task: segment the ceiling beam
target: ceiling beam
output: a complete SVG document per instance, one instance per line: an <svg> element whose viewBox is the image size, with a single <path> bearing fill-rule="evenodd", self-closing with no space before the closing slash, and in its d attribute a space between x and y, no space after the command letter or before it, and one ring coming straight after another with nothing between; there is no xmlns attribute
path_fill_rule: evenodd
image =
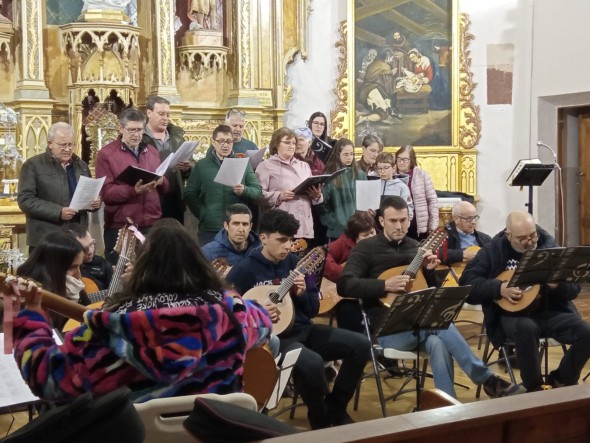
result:
<svg viewBox="0 0 590 443"><path fill-rule="evenodd" d="M407 3L413 0L377 0L355 9L355 22L375 15L380 14L385 11L389 10L406 3Z"/></svg>
<svg viewBox="0 0 590 443"><path fill-rule="evenodd" d="M378 47L384 46L386 42L386 39L382 37L364 29L357 26L355 29L355 39L360 40Z"/></svg>
<svg viewBox="0 0 590 443"><path fill-rule="evenodd" d="M445 22L448 20L449 16L448 12L441 8L434 2L416 2L415 5L429 12L434 16L439 19Z"/></svg>

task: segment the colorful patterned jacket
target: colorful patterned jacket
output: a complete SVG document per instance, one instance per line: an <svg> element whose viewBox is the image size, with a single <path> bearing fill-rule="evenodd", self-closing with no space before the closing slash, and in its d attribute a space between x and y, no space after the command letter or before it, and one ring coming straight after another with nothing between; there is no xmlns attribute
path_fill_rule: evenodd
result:
<svg viewBox="0 0 590 443"><path fill-rule="evenodd" d="M57 346L53 338L51 326L45 313L37 310L22 310L14 321L15 357L24 378L34 393L41 398L60 401L76 397L87 391L102 395L126 384L132 389L134 401L141 402L155 398L204 393L228 393L240 390L244 356L233 324L221 304L209 304L199 294L187 297L174 294L146 295L129 305L120 313L91 310L86 312L81 326L66 334L63 345ZM247 349L261 345L270 335L271 323L266 311L255 303L243 300L232 290L223 295L213 292L234 314L242 329ZM134 310L146 306L148 310Z"/></svg>

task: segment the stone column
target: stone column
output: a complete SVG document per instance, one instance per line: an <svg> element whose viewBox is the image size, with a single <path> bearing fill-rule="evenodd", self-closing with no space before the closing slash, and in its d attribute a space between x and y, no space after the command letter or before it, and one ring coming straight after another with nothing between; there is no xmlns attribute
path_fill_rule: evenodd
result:
<svg viewBox="0 0 590 443"><path fill-rule="evenodd" d="M42 8L45 3L41 0L23 0L16 3L15 11L16 15L14 22L20 43L18 47L16 56L21 75L19 80L16 85L15 100L24 100L31 99L38 100L49 99L49 92L44 77L43 35L42 31L43 19Z"/></svg>
<svg viewBox="0 0 590 443"><path fill-rule="evenodd" d="M167 0L154 0L153 6L154 24L152 37L153 43L155 71L154 78L154 83L149 94L164 96L173 103L177 103L181 100L176 85L176 63L174 45L174 2Z"/></svg>

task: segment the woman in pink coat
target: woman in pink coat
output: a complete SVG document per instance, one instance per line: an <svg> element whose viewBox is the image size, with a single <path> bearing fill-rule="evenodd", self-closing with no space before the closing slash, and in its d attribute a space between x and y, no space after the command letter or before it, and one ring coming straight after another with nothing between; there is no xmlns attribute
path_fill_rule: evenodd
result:
<svg viewBox="0 0 590 443"><path fill-rule="evenodd" d="M306 179L312 176L310 166L305 162L296 158L295 153L297 140L293 130L283 127L273 133L269 146L271 157L260 164L255 171L262 188L262 205L271 208L279 208L292 214L300 222L300 227L296 235L297 238L314 239L314 232L311 205L322 203L323 198L320 186L312 187L306 190L306 195L295 195L293 189Z"/></svg>
<svg viewBox="0 0 590 443"><path fill-rule="evenodd" d="M417 161L415 152L413 147L409 145L404 145L397 150L396 155L396 164L398 173L409 174L408 184L414 205L414 217L411 222L408 233L409 236L416 239L425 239L429 233L437 229L439 222L438 199L433 183L428 173L417 166Z"/></svg>

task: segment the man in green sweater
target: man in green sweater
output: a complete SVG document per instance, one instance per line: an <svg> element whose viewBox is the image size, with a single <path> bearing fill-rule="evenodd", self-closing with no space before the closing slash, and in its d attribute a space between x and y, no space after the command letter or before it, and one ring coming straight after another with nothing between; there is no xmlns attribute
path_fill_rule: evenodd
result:
<svg viewBox="0 0 590 443"><path fill-rule="evenodd" d="M196 163L190 175L185 193L185 201L191 211L199 220L199 228L198 237L200 245L205 245L214 239L215 235L223 226L224 215L227 208L236 203L256 202L261 197L261 187L249 163L242 181L230 187L214 182L215 178L224 159L234 157L232 132L230 126L220 125L213 131L212 144L214 149L208 151L205 157Z"/></svg>

